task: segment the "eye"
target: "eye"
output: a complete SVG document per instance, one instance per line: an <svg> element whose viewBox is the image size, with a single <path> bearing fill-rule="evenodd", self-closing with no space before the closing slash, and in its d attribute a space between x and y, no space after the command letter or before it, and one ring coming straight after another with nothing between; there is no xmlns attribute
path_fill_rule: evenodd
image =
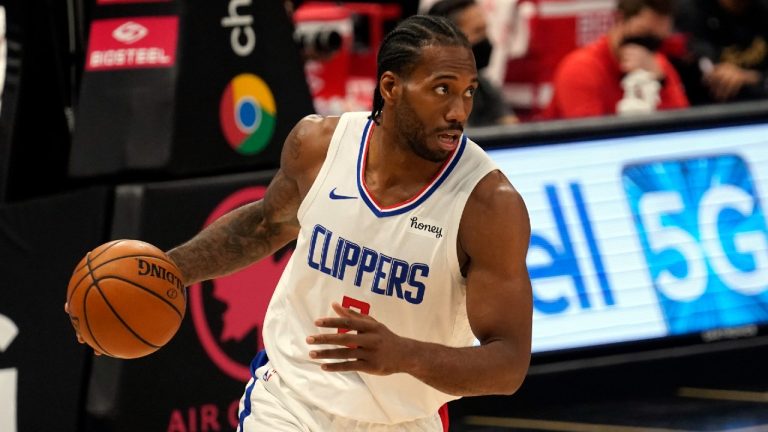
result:
<svg viewBox="0 0 768 432"><path fill-rule="evenodd" d="M448 94L448 86L443 84L436 87L435 88L435 92L440 95L444 95Z"/></svg>
<svg viewBox="0 0 768 432"><path fill-rule="evenodd" d="M476 91L476 89L475 87L471 87L467 89L465 93L465 97L467 97L472 98L474 95Z"/></svg>

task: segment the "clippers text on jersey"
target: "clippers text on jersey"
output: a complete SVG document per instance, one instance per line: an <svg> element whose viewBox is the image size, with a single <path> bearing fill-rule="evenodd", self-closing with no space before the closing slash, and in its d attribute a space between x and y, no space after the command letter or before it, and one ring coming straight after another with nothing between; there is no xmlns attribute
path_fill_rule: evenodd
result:
<svg viewBox="0 0 768 432"><path fill-rule="evenodd" d="M363 279L367 274L373 275L369 290L376 294L396 297L412 304L419 304L423 301L426 287L425 280L429 275L430 270L428 265L423 263L408 263L407 261L386 255L339 236L334 236L333 232L320 224L314 226L312 233L307 261L310 267L338 280L352 280L355 286L361 287Z"/></svg>

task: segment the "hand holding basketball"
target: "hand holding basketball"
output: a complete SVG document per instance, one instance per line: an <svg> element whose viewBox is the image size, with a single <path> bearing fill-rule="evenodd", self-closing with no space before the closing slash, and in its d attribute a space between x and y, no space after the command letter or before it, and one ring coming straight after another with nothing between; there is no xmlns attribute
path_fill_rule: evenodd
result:
<svg viewBox="0 0 768 432"><path fill-rule="evenodd" d="M178 330L184 316L186 307L186 296L180 271L164 252L150 244L135 240L116 240L104 244L89 252L76 267L68 285L66 309L79 338L97 352L114 357L127 359L145 356L157 350L168 342Z"/></svg>

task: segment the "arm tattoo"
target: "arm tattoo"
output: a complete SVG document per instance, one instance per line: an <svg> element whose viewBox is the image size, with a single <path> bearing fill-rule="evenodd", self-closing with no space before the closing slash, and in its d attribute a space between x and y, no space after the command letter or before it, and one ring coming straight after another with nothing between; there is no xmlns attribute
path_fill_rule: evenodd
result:
<svg viewBox="0 0 768 432"><path fill-rule="evenodd" d="M215 278L235 272L273 253L298 236L299 227L297 212L302 199L296 180L292 178L281 168L273 179L263 200L245 205L221 217L190 240L168 252L181 271L185 284L189 285L204 280ZM300 127L290 134L286 142L289 160L282 159L286 167L294 165L302 155L302 140L309 132Z"/></svg>
<svg viewBox="0 0 768 432"><path fill-rule="evenodd" d="M299 228L296 216L299 200L295 184L285 179L283 173L278 173L271 185L264 199L241 207L223 216L184 244L175 248L168 253L180 269L186 285L232 273L245 267L271 254L291 240L295 239Z"/></svg>
<svg viewBox="0 0 768 432"><path fill-rule="evenodd" d="M259 201L239 208L224 216L203 230L189 241L167 252L180 269L186 285L231 273L266 255L270 249L268 240L260 226L263 220L263 202Z"/></svg>

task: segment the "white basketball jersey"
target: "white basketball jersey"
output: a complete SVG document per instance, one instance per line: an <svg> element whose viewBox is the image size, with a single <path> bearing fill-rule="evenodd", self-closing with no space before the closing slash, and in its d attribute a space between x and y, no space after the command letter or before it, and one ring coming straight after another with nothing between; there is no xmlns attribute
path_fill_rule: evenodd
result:
<svg viewBox="0 0 768 432"><path fill-rule="evenodd" d="M341 117L333 135L324 164L297 213L301 227L295 250L277 286L268 309L263 330L265 346L272 365L285 384L304 396L307 402L333 414L366 422L391 424L434 415L441 405L457 397L439 391L404 373L382 376L353 372L338 373L321 371L320 361L310 359L308 351L325 347L308 345L305 340L308 335L332 331L314 326L316 318L335 316L330 304L336 302L371 316L400 336L456 347L471 346L474 339L467 320L465 279L460 272L456 247L460 219L467 199L480 179L497 167L478 146L463 135L460 143L430 183L408 201L386 207L380 206L367 190L364 179L367 150L375 124L367 119L368 113L347 113Z"/></svg>

